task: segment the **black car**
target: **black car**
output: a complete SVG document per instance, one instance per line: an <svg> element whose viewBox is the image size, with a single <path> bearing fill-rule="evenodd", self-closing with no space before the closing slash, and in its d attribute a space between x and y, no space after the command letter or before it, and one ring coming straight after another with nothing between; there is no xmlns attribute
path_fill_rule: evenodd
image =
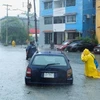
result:
<svg viewBox="0 0 100 100"><path fill-rule="evenodd" d="M91 51L93 51L93 49L95 46L95 44L88 42L84 41L80 40L82 41L75 41L71 43L67 46L66 51L73 52L80 51L81 52L86 48L90 50Z"/></svg>
<svg viewBox="0 0 100 100"><path fill-rule="evenodd" d="M26 85L41 84L73 84L73 76L72 69L70 65L69 61L66 55L64 55L66 54L60 51L51 51L45 50L47 51L41 51L40 53L40 51L34 54L30 61L26 70L25 83Z"/></svg>
<svg viewBox="0 0 100 100"><path fill-rule="evenodd" d="M93 52L97 54L100 54L100 44L98 44L98 45L94 47Z"/></svg>

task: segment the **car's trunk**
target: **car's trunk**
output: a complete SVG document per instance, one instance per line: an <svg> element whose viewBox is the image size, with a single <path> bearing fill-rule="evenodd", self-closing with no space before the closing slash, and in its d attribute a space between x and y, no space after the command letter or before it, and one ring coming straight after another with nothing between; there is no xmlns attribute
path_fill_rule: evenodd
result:
<svg viewBox="0 0 100 100"><path fill-rule="evenodd" d="M46 68L39 68L32 70L32 81L34 82L38 82L51 83L58 83L61 82L59 83L63 82L61 83L66 82L67 76L67 68L63 66L62 67L58 66L59 67L56 66L52 67L54 66L50 66Z"/></svg>

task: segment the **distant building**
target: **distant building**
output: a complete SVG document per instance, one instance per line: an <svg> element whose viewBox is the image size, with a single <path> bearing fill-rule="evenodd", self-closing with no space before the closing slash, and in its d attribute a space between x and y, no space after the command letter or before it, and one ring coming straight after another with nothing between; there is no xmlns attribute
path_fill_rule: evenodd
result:
<svg viewBox="0 0 100 100"><path fill-rule="evenodd" d="M91 33L95 32L95 4L94 0L40 0L40 37L39 41L40 45L44 45L48 46L49 45L51 40L53 40L55 44L60 44L64 41L68 40L69 39L74 39L81 36L84 37L91 37L92 34Z"/></svg>

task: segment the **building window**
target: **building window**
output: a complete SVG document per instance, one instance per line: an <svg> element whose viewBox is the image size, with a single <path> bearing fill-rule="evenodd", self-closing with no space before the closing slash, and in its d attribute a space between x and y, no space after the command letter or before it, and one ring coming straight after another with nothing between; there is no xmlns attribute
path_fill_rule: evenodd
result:
<svg viewBox="0 0 100 100"><path fill-rule="evenodd" d="M69 32L68 35L68 39L75 39L79 37L79 33L77 32Z"/></svg>
<svg viewBox="0 0 100 100"><path fill-rule="evenodd" d="M44 17L44 24L52 24L52 17Z"/></svg>
<svg viewBox="0 0 100 100"><path fill-rule="evenodd" d="M95 16L93 16L93 24L95 24Z"/></svg>
<svg viewBox="0 0 100 100"><path fill-rule="evenodd" d="M68 39L74 39L73 33L68 33Z"/></svg>
<svg viewBox="0 0 100 100"><path fill-rule="evenodd" d="M52 1L48 1L50 2L44 2L44 9L51 9L52 7Z"/></svg>
<svg viewBox="0 0 100 100"><path fill-rule="evenodd" d="M66 4L67 8L69 6L75 6L75 1L77 0L66 0Z"/></svg>
<svg viewBox="0 0 100 100"><path fill-rule="evenodd" d="M76 22L76 15L69 15L65 16L67 17L66 21L69 22Z"/></svg>
<svg viewBox="0 0 100 100"><path fill-rule="evenodd" d="M96 4L96 0L93 0L93 6L95 9Z"/></svg>
<svg viewBox="0 0 100 100"><path fill-rule="evenodd" d="M65 23L65 16L62 16L58 17L54 17L54 24L63 23Z"/></svg>
<svg viewBox="0 0 100 100"><path fill-rule="evenodd" d="M45 44L50 44L50 43L52 39L52 33L45 33Z"/></svg>
<svg viewBox="0 0 100 100"><path fill-rule="evenodd" d="M62 0L58 1L54 1L54 8L58 8L65 7L65 0Z"/></svg>

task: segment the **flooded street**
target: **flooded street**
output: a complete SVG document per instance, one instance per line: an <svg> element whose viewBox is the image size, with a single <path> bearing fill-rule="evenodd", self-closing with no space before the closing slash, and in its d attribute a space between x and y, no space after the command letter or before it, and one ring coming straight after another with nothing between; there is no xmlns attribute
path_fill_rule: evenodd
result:
<svg viewBox="0 0 100 100"><path fill-rule="evenodd" d="M97 61L98 59L99 65L100 63L100 54L95 54Z"/></svg>
<svg viewBox="0 0 100 100"><path fill-rule="evenodd" d="M28 63L25 58L25 48L21 46L11 47L13 46L4 46L0 45L0 100L99 100L100 98L100 79L96 79L88 78L84 76L84 65L80 58L81 53L77 52L78 53L67 53L67 55L69 59L73 70L74 78L74 82L72 86L67 85L65 86L26 86L24 82L25 72L26 68ZM100 55L96 55L96 57L99 62L99 70L100 68Z"/></svg>

